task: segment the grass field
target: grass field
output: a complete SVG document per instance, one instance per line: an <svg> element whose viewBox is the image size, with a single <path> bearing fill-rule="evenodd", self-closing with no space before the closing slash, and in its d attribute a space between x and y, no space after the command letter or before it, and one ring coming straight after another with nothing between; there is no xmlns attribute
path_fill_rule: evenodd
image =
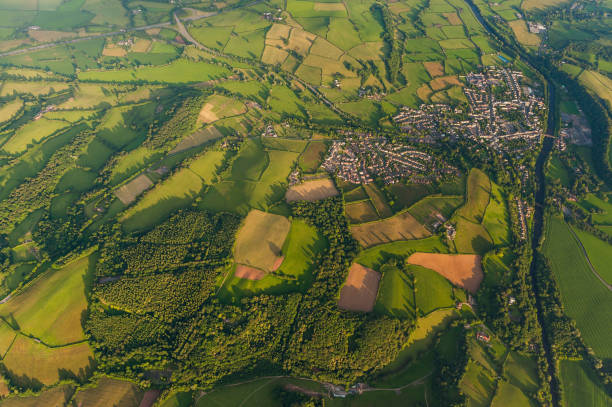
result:
<svg viewBox="0 0 612 407"><path fill-rule="evenodd" d="M160 222L174 211L189 204L202 190L204 186L202 179L189 168L182 168L147 192L137 204L126 211L120 219L126 231L131 231L147 229Z"/></svg>
<svg viewBox="0 0 612 407"><path fill-rule="evenodd" d="M189 168L191 170L196 174L201 177L204 183L209 184L213 183L216 178L217 170L220 166L226 153L222 151L209 150L190 163Z"/></svg>
<svg viewBox="0 0 612 407"><path fill-rule="evenodd" d="M461 380L459 386L460 388L466 396L469 406L478 407L486 407L491 405L491 398L495 389L495 381L491 372L486 369L472 360L471 359L468 363L465 374Z"/></svg>
<svg viewBox="0 0 612 407"><path fill-rule="evenodd" d="M468 221L461 217L455 218L456 235L454 242L457 252L462 253L469 253L484 254L493 247L493 241L484 226L479 223L475 223Z"/></svg>
<svg viewBox="0 0 612 407"><path fill-rule="evenodd" d="M520 19L521 20L515 20L508 23L512 29L518 41L523 45L530 47L534 47L539 45L541 40L537 34L531 33L528 30L526 24L524 20Z"/></svg>
<svg viewBox="0 0 612 407"><path fill-rule="evenodd" d="M291 222L285 217L264 212L257 210L253 210L247 216L237 234L234 250L234 260L238 263L243 264L269 272L274 271L280 266L284 254L282 250L286 239L291 227Z"/></svg>
<svg viewBox="0 0 612 407"><path fill-rule="evenodd" d="M464 199L460 196L427 196L411 206L408 210L421 224L430 225L438 221L439 215L446 219L449 219L457 207L463 203Z"/></svg>
<svg viewBox="0 0 612 407"><path fill-rule="evenodd" d="M567 224L562 220L556 217L549 217L543 249L544 253L548 259L558 284L566 314L574 320L587 346L591 347L597 356L605 358L612 357L612 338L609 334L607 327L612 326L612 314L606 311L612 307L612 293L594 276L587 263L578 244L574 238Z"/></svg>
<svg viewBox="0 0 612 407"><path fill-rule="evenodd" d="M436 272L432 270L419 266L411 265L409 267L413 274L415 279L415 297L419 315L424 316L437 309L453 307L455 303L452 284L445 278Z"/></svg>
<svg viewBox="0 0 612 407"><path fill-rule="evenodd" d="M457 211L456 215L460 216L471 222L478 223L482 222L490 198L491 188L491 183L487 175L480 170L475 168L470 171L467 182L466 195L466 203Z"/></svg>
<svg viewBox="0 0 612 407"><path fill-rule="evenodd" d="M303 200L308 201L314 201L324 199L338 195L338 191L335 186L332 180L328 178L323 178L314 180L306 181L302 183L291 186L287 191L285 197L288 202Z"/></svg>
<svg viewBox="0 0 612 407"><path fill-rule="evenodd" d="M456 254L426 253L418 252L412 254L407 260L410 264L419 265L435 271L446 278L454 284L467 290L473 294L478 290L480 283L483 279L483 275L480 256L464 254Z"/></svg>
<svg viewBox="0 0 612 407"><path fill-rule="evenodd" d="M586 198L578 203L588 211L592 211L592 218L593 222L597 224L608 225L612 225L612 203L608 202L593 194L587 194Z"/></svg>
<svg viewBox="0 0 612 407"><path fill-rule="evenodd" d="M10 374L17 383L24 384L19 379L35 380L45 385L51 385L57 383L61 378L59 374L60 370L66 370L78 375L88 369L93 359L93 354L87 343L83 342L78 344L54 348L50 348L22 335L18 335L15 341L4 358L3 362Z"/></svg>
<svg viewBox="0 0 612 407"><path fill-rule="evenodd" d="M302 170L307 173L316 172L320 165L322 161L327 150L327 146L325 142L321 141L311 141L301 155L299 159L299 165Z"/></svg>
<svg viewBox="0 0 612 407"><path fill-rule="evenodd" d="M606 76L594 71L585 70L580 75L578 79L585 86L598 95L602 99L607 102L608 106L612 106L612 80Z"/></svg>
<svg viewBox="0 0 612 407"><path fill-rule="evenodd" d="M1 148L8 153L14 154L22 152L26 150L28 146L45 138L51 135L57 131L68 126L68 122L60 120L50 120L43 117L35 121L31 121L15 132L15 133Z"/></svg>
<svg viewBox="0 0 612 407"><path fill-rule="evenodd" d="M3 104L0 108L0 123L6 122L12 119L22 108L24 104L23 100L19 98L15 98L15 99L9 102Z"/></svg>
<svg viewBox="0 0 612 407"><path fill-rule="evenodd" d="M345 212L348 218L351 223L358 223L371 222L375 221L379 219L378 215L372 203L368 200L351 203L347 203L345 206Z"/></svg>
<svg viewBox="0 0 612 407"><path fill-rule="evenodd" d="M563 407L581 406L604 407L609 407L612 403L612 398L608 396L600 384L598 379L586 362L580 361L561 360L560 365L560 377L563 390Z"/></svg>
<svg viewBox="0 0 612 407"><path fill-rule="evenodd" d="M38 278L18 295L14 296L4 304L0 304L0 315L6 318L14 318L22 332L32 335L51 345L59 345L76 342L84 339L84 335L81 325L81 313L86 309L87 305L85 294L85 282L87 273L90 266L90 257L83 257L57 269L53 268Z"/></svg>
<svg viewBox="0 0 612 407"><path fill-rule="evenodd" d="M415 297L412 279L409 272L399 269L397 266L386 264L379 269L382 274L382 278L378 295L374 309L376 312L385 314L400 318L413 318L416 316L415 311Z"/></svg>
<svg viewBox="0 0 612 407"><path fill-rule="evenodd" d="M492 182L491 185L491 197L484 216L483 224L491 237L494 244L497 245L503 245L508 244L510 237L509 217L506 202L503 197L502 192L499 186Z"/></svg>
<svg viewBox="0 0 612 407"><path fill-rule="evenodd" d="M586 251L590 261L598 273L607 283L612 284L612 268L609 262L612 257L612 245L587 232L581 230L577 228L572 228L580 240Z"/></svg>
<svg viewBox="0 0 612 407"><path fill-rule="evenodd" d="M96 407L117 406L134 407L139 406L143 393L135 384L129 381L114 379L103 377L93 384L78 391L74 397L74 402L78 405Z"/></svg>
<svg viewBox="0 0 612 407"><path fill-rule="evenodd" d="M64 406L71 397L74 392L72 385L63 385L55 387L43 391L35 396L17 396L2 400L2 407L35 407L50 406L57 407Z"/></svg>
<svg viewBox="0 0 612 407"><path fill-rule="evenodd" d="M178 59L167 65L159 66L143 67L136 69L122 69L103 71L96 70L79 72L78 78L83 81L91 81L110 82L114 83L121 82L136 82L140 81L164 83L180 83L201 82L225 77L230 73L227 69L223 67L204 62L195 62L185 59Z"/></svg>

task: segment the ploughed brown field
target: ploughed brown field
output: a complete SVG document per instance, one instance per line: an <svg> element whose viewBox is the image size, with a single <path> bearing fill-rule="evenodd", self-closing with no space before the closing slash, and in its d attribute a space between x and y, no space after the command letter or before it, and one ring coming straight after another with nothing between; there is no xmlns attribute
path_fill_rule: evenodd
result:
<svg viewBox="0 0 612 407"><path fill-rule="evenodd" d="M483 273L481 263L481 256L469 254L447 254L425 253L418 252L412 254L407 261L408 263L422 266L428 268L437 272L446 278L454 284L465 289L473 294L478 290L479 286L483 279Z"/></svg>
<svg viewBox="0 0 612 407"><path fill-rule="evenodd" d="M431 235L432 234L407 211L392 217L379 221L351 226L351 231L356 240L365 248L385 243L402 240L420 239Z"/></svg>
<svg viewBox="0 0 612 407"><path fill-rule="evenodd" d="M262 270L256 269L256 268L244 265L238 264L235 271L234 276L240 278L251 280L259 280L263 278L267 273Z"/></svg>
<svg viewBox="0 0 612 407"><path fill-rule="evenodd" d="M341 290L338 305L340 308L352 311L370 312L373 308L376 300L378 289L381 277L380 273L356 263L353 263L350 268L348 276L344 285Z"/></svg>
<svg viewBox="0 0 612 407"><path fill-rule="evenodd" d="M325 199L339 194L332 180L328 178L314 180L308 181L293 186L288 189L285 197L288 202L299 201L313 201Z"/></svg>

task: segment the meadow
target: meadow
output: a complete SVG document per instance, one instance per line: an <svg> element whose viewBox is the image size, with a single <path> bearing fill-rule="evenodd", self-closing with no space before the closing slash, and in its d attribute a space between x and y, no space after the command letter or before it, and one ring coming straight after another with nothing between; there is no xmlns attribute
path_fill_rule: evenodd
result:
<svg viewBox="0 0 612 407"><path fill-rule="evenodd" d="M467 182L466 195L466 203L457 211L456 215L460 216L473 223L482 223L490 198L491 190L491 183L487 175L478 169L472 169L469 174Z"/></svg>
<svg viewBox="0 0 612 407"><path fill-rule="evenodd" d="M394 241L420 239L431 235L431 233L422 225L408 212L402 212L391 217L377 221L355 225L351 225L351 232L354 238L365 248Z"/></svg>
<svg viewBox="0 0 612 407"><path fill-rule="evenodd" d="M85 283L90 262L90 257L84 256L60 268L53 268L35 280L27 286L17 295L12 296L10 300L0 305L0 315L6 318L15 320L19 329L23 332L38 338L47 344L57 346L80 341L84 339L84 335L81 325L81 313L86 309L87 305L85 294Z"/></svg>
<svg viewBox="0 0 612 407"><path fill-rule="evenodd" d="M202 82L225 77L229 75L229 71L224 67L204 62L196 62L186 59L178 59L166 65L141 67L137 69L97 70L84 71L78 73L78 78L83 81L93 81L117 83L120 82L136 82L171 83L183 83Z"/></svg>
<svg viewBox="0 0 612 407"><path fill-rule="evenodd" d="M415 299L413 280L408 270L403 270L394 265L388 264L384 264L380 269L382 276L378 295L374 309L375 312L386 314L399 318L415 318L416 314Z"/></svg>
<svg viewBox="0 0 612 407"><path fill-rule="evenodd" d="M78 405L95 407L116 406L138 406L142 398L144 392L134 383L126 380L122 380L105 377L102 377L90 385L78 390L74 396L73 401Z"/></svg>
<svg viewBox="0 0 612 407"><path fill-rule="evenodd" d="M415 240L399 241L380 245L361 251L355 259L355 261L367 267L376 269L390 258L398 256L406 257L415 252L448 253L448 248L443 242L439 236L433 236L428 238Z"/></svg>
<svg viewBox="0 0 612 407"><path fill-rule="evenodd" d="M612 315L604 311L612 306L612 293L594 276L587 263L578 244L566 223L557 217L549 217L543 249L544 253L549 261L558 284L566 314L575 321L587 346L591 347L599 357L612 357L612 341L605 328L612 324Z"/></svg>
<svg viewBox="0 0 612 407"><path fill-rule="evenodd" d="M597 272L608 284L612 284L612 268L608 259L612 258L612 245L587 232L581 230L577 228L573 228L574 231L587 252L587 256Z"/></svg>
<svg viewBox="0 0 612 407"><path fill-rule="evenodd" d="M599 379L585 361L576 361L564 360L560 362L560 377L563 390L563 406L567 407L579 405L585 405L596 407L607 407L612 403L612 399L605 391L599 383Z"/></svg>
<svg viewBox="0 0 612 407"><path fill-rule="evenodd" d="M485 214L483 221L483 225L487 231L495 245L505 245L509 243L510 239L510 234L509 217L506 200L504 198L500 187L491 181L491 196Z"/></svg>

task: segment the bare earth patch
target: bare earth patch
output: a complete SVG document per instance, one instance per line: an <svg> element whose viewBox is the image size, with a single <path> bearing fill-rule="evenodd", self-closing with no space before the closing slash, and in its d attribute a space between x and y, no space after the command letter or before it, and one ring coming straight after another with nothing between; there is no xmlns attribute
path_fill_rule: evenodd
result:
<svg viewBox="0 0 612 407"><path fill-rule="evenodd" d="M114 192L117 197L123 204L127 205L134 201L140 194L149 188L154 184L144 173L140 175L116 190Z"/></svg>
<svg viewBox="0 0 612 407"><path fill-rule="evenodd" d="M444 254L424 253L418 252L411 255L408 259L408 263L422 266L428 268L437 272L446 278L454 284L463 288L473 294L478 290L479 286L483 279L483 273L481 263L481 256L477 255L461 254Z"/></svg>
<svg viewBox="0 0 612 407"><path fill-rule="evenodd" d="M122 57L127 55L127 51L123 48L115 45L116 44L109 44L103 49L102 54L105 56L107 56Z"/></svg>
<svg viewBox="0 0 612 407"><path fill-rule="evenodd" d="M444 89L448 87L453 85L462 86L462 84L457 77L458 76L446 76L442 77L438 77L432 80L430 83L431 88L436 91L439 90Z"/></svg>
<svg viewBox="0 0 612 407"><path fill-rule="evenodd" d="M251 280L259 280L263 278L267 273L262 270L249 266L237 264L234 276L240 278Z"/></svg>
<svg viewBox="0 0 612 407"><path fill-rule="evenodd" d="M289 188L285 197L288 202L299 201L313 201L325 199L339 194L332 180L328 178L314 180L308 181L301 184L295 185Z"/></svg>
<svg viewBox="0 0 612 407"><path fill-rule="evenodd" d="M344 285L341 290L338 305L340 308L352 311L371 312L375 303L381 276L380 273L356 263L353 263L350 268L348 276Z"/></svg>
<svg viewBox="0 0 612 407"><path fill-rule="evenodd" d="M424 62L423 64L425 68L432 78L433 77L440 76L444 75L444 69L443 65L439 62L435 61L436 62Z"/></svg>
<svg viewBox="0 0 612 407"><path fill-rule="evenodd" d="M405 240L420 239L431 235L432 234L407 211L392 217L379 221L351 226L351 231L353 235L363 247L369 247L380 244L394 241Z"/></svg>
<svg viewBox="0 0 612 407"><path fill-rule="evenodd" d="M214 107L215 108L214 104L208 103L206 103L202 108L199 114L199 120L204 123L210 123L215 121L219 119L219 118L213 111Z"/></svg>

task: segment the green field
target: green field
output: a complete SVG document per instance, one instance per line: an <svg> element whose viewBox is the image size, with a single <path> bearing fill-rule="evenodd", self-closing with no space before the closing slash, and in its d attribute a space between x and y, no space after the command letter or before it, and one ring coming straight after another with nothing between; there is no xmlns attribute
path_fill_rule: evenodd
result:
<svg viewBox="0 0 612 407"><path fill-rule="evenodd" d="M466 195L466 201L464 206L463 206L457 211L456 215L462 217L471 222L478 223L482 222L489 202L491 190L491 182L485 173L477 169L472 169L469 174L467 182Z"/></svg>
<svg viewBox="0 0 612 407"><path fill-rule="evenodd" d="M581 406L579 405L598 407L609 407L612 403L612 398L608 396L600 384L599 379L587 364L586 362L564 360L560 362L560 376L563 393L563 406L566 407Z"/></svg>
<svg viewBox="0 0 612 407"><path fill-rule="evenodd" d="M612 203L610 203L606 200L601 199L600 197L593 194L587 194L586 198L578 203L588 211L592 211L592 218L594 223L599 224L608 225L612 225Z"/></svg>
<svg viewBox="0 0 612 407"><path fill-rule="evenodd" d="M81 313L87 308L87 302L85 296L85 282L91 258L86 256L72 262L60 268L53 268L35 280L18 295L14 296L4 304L0 304L0 314L5 318L14 319L19 329L23 332L38 338L47 344L55 346L84 340L84 335L81 325Z"/></svg>
<svg viewBox="0 0 612 407"><path fill-rule="evenodd" d="M229 72L226 68L204 62L195 62L185 59L178 59L167 65L137 68L139 69L122 69L103 71L96 70L80 72L78 75L79 79L85 81L95 81L116 83L119 82L136 82L141 81L157 83L185 83L206 81L221 78L227 76Z"/></svg>
<svg viewBox="0 0 612 407"><path fill-rule="evenodd" d="M415 252L448 253L448 248L437 235L424 239L392 242L380 245L364 250L355 258L355 262L370 268L376 269L390 258L399 256L406 257Z"/></svg>
<svg viewBox="0 0 612 407"><path fill-rule="evenodd" d="M494 244L497 245L505 245L509 243L510 237L509 215L506 202L502 194L500 187L495 183L491 183L491 197L484 216L483 224L491 237Z"/></svg>
<svg viewBox="0 0 612 407"><path fill-rule="evenodd" d="M612 324L612 314L603 311L612 308L612 293L594 276L587 263L578 244L566 223L557 217L549 217L543 249L545 254L549 261L558 284L566 314L576 321L578 327L587 346L591 347L599 357L612 357L612 339L605 328Z"/></svg>
<svg viewBox="0 0 612 407"><path fill-rule="evenodd" d="M604 241L589 233L574 227L574 231L580 240L586 251L590 262L598 273L607 283L612 284L612 268L610 265L609 261L612 256L612 245Z"/></svg>
<svg viewBox="0 0 612 407"><path fill-rule="evenodd" d="M395 265L385 264L378 270L382 275L382 277L374 310L377 312L386 314L400 318L415 318L415 297L414 288L410 271L406 271L402 270Z"/></svg>
<svg viewBox="0 0 612 407"><path fill-rule="evenodd" d="M415 281L415 295L418 312L421 316L426 315L435 310L443 308L449 308L455 305L453 286L448 280L433 270L418 266L410 265L409 267L414 275Z"/></svg>

